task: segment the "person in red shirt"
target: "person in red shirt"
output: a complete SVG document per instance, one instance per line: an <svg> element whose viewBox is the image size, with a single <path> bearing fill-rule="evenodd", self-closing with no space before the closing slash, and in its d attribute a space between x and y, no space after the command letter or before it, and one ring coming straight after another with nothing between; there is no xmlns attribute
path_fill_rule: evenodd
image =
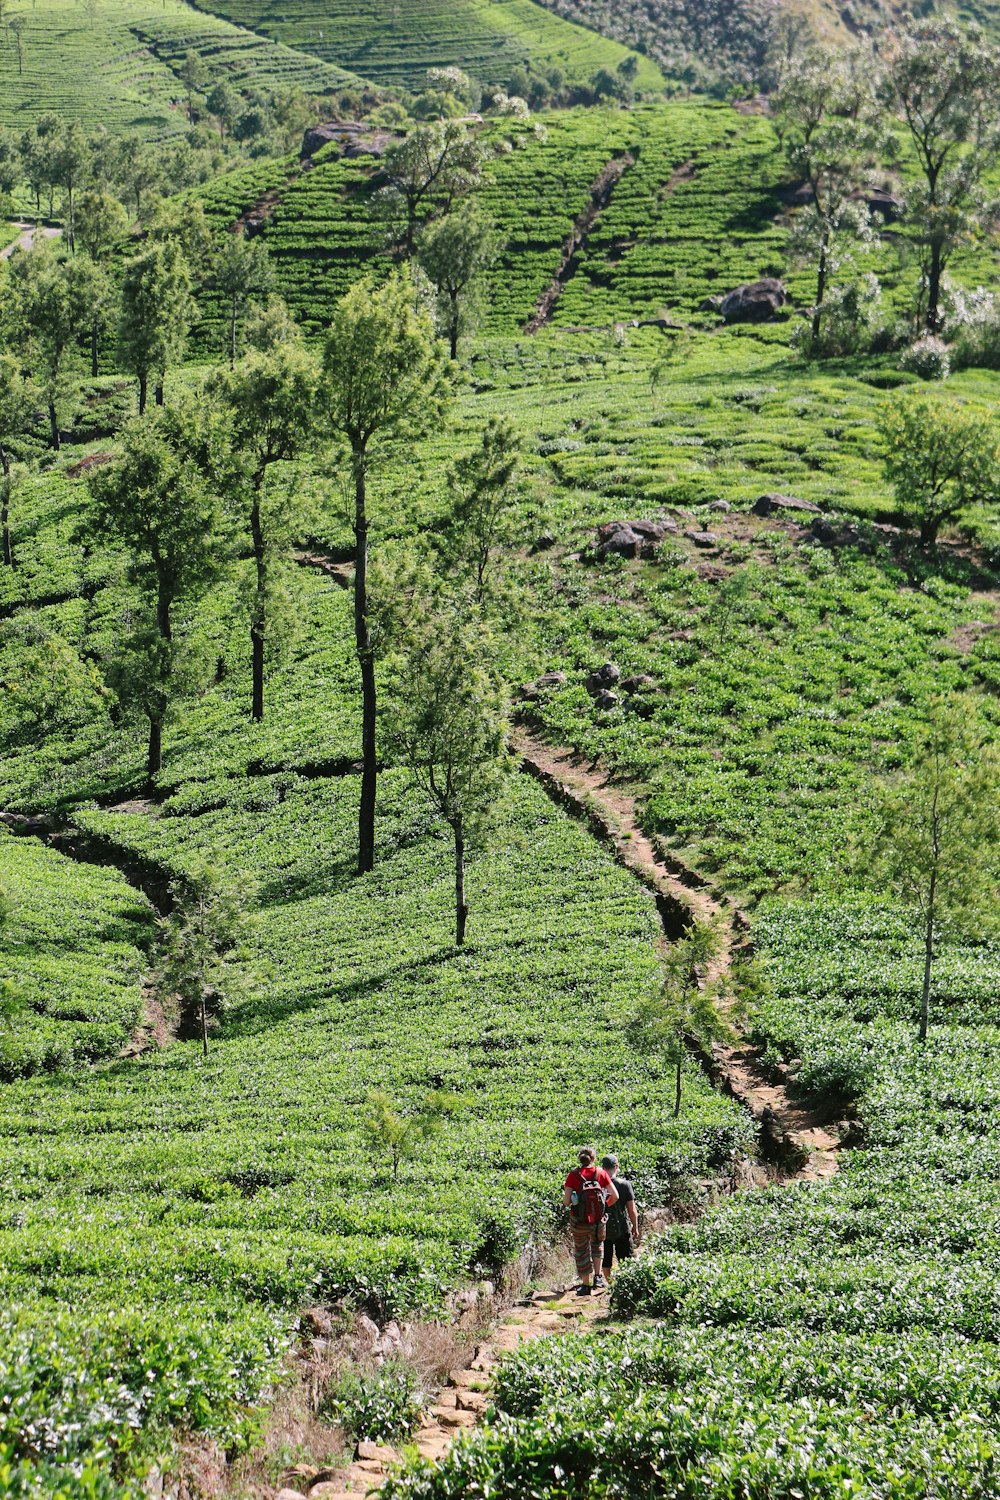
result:
<svg viewBox="0 0 1000 1500"><path fill-rule="evenodd" d="M594 1289L603 1290L608 1286L602 1271L608 1208L618 1201L618 1193L608 1172L596 1166L596 1149L587 1145L579 1151L579 1165L567 1175L564 1187L564 1205L570 1209L575 1265L582 1284L577 1289L577 1295L590 1297L592 1276Z"/></svg>

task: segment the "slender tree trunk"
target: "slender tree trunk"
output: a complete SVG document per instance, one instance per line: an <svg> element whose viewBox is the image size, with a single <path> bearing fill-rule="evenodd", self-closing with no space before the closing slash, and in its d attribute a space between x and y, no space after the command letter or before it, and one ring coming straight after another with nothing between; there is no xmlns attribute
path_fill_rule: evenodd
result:
<svg viewBox="0 0 1000 1500"><path fill-rule="evenodd" d="M147 774L150 779L160 772L162 761L162 719L156 715L151 713L149 717L149 735L147 757Z"/></svg>
<svg viewBox="0 0 1000 1500"><path fill-rule="evenodd" d="M376 733L376 687L373 648L369 629L367 586L368 530L366 507L366 458L363 449L357 449L353 456L355 484L355 519L354 526L356 543L354 596L355 640L362 681L362 755L363 765L359 812L358 873L366 873L374 868L375 816L377 792Z"/></svg>
<svg viewBox="0 0 1000 1500"><path fill-rule="evenodd" d="M154 388L154 397L156 406L161 408L164 404L164 385L162 377L156 384Z"/></svg>
<svg viewBox="0 0 1000 1500"><path fill-rule="evenodd" d="M207 1058L209 1054L208 1036L207 1002L203 993L201 1005L201 1029L202 1035L203 1055Z"/></svg>
<svg viewBox="0 0 1000 1500"><path fill-rule="evenodd" d="M928 1033L930 1014L930 993L934 945L936 878L936 867L932 872L930 884L925 931L925 956L919 1032L919 1041L925 1043ZM936 813L935 815L935 843L936 841Z"/></svg>
<svg viewBox="0 0 1000 1500"><path fill-rule="evenodd" d="M465 848L463 819L459 817L453 825L454 839L455 869L456 935L456 946L464 946L468 911L465 895Z"/></svg>
<svg viewBox="0 0 1000 1500"><path fill-rule="evenodd" d="M234 368L236 359L237 347L237 300L234 295L231 300L230 317L230 340L229 355L230 370Z"/></svg>
<svg viewBox="0 0 1000 1500"><path fill-rule="evenodd" d="M144 415L146 410L148 390L148 377L145 371L139 373L138 377L139 389L139 416Z"/></svg>
<svg viewBox="0 0 1000 1500"><path fill-rule="evenodd" d="M675 1095L674 1118L678 1118L681 1110L682 1088L682 1076L683 1044L678 1041L678 1047L676 1064L675 1085Z"/></svg>
<svg viewBox="0 0 1000 1500"><path fill-rule="evenodd" d="M91 330L91 373L93 378L97 377L99 372L98 363L99 321L96 311L92 319Z"/></svg>
<svg viewBox="0 0 1000 1500"><path fill-rule="evenodd" d="M48 404L48 413L50 425L50 445L55 451L59 451L61 447L58 419L55 404L51 399Z"/></svg>
<svg viewBox="0 0 1000 1500"><path fill-rule="evenodd" d="M160 770L162 765L162 725L167 699L165 687L162 683L156 695L156 707L150 714L150 730L147 763L147 774L151 780ZM169 643L172 639L172 629L170 615L172 599L169 590L161 576L158 586L156 612L157 630L161 640Z"/></svg>
<svg viewBox="0 0 1000 1500"><path fill-rule="evenodd" d="M255 722L262 722L264 715L264 658L266 611L266 560L260 510L259 492L255 491L251 512L251 526L256 574L256 593L251 624L252 662L252 717Z"/></svg>
<svg viewBox="0 0 1000 1500"><path fill-rule="evenodd" d="M9 524L9 507L11 476L11 467L6 447L0 443L0 502L0 531L2 531L2 547L4 564L10 568L14 566L11 546Z"/></svg>
<svg viewBox="0 0 1000 1500"><path fill-rule="evenodd" d="M820 331L827 276L828 258L828 233L824 231L821 241L817 275L816 297L811 326L811 334L814 341L818 340Z"/></svg>
<svg viewBox="0 0 1000 1500"><path fill-rule="evenodd" d="M453 290L450 294L451 301L449 330L450 334L450 355L453 361L457 358L459 333L459 316L458 293Z"/></svg>
<svg viewBox="0 0 1000 1500"><path fill-rule="evenodd" d="M942 275L942 247L940 241L936 239L931 241L930 252L930 261L928 271L928 300L926 320L928 330L932 335L938 332L940 292Z"/></svg>

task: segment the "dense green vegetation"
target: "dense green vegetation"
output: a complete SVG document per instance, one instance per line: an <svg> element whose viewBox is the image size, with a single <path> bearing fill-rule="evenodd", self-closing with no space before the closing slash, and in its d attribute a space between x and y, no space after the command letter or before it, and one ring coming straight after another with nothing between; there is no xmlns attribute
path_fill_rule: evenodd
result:
<svg viewBox="0 0 1000 1500"><path fill-rule="evenodd" d="M993 1288L997 1250L991 1216L996 1188L995 954L981 949L947 949L946 1006L923 1049L913 1044L920 983L912 930L898 911L867 897L835 901L766 903L756 923L756 940L769 957L775 992L758 1015L755 1032L776 1060L801 1059L800 1084L854 1101L865 1148L848 1153L837 1178L821 1188L777 1189L746 1194L663 1237L653 1254L620 1273L612 1301L624 1318L653 1315L655 1325L536 1346L504 1367L496 1406L516 1420L458 1448L439 1472L404 1487L407 1495L452 1496L472 1481L498 1495L566 1493L553 1473L560 1464L583 1494L598 1489L620 1468L620 1440L628 1439L635 1493L735 1495L791 1488L817 1495L844 1493L963 1495L993 1493L999 1335Z"/></svg>
<svg viewBox="0 0 1000 1500"><path fill-rule="evenodd" d="M267 40L208 11L199 14L183 0L100 0L92 12L77 0L47 0L45 6L27 9L20 68L14 39L5 27L0 53L0 125L24 128L38 118L53 113L77 120L89 129L102 124L110 130L142 136L163 136L182 132L185 125L185 87L178 74L185 51L193 49L211 70L213 82L228 80L235 87L298 86L319 94L351 83L350 72Z"/></svg>
<svg viewBox="0 0 1000 1500"><path fill-rule="evenodd" d="M971 193L941 254L950 284L932 316L926 273L936 225L905 142L878 168L912 205L877 244L860 232L832 276L821 341L804 339L817 266L789 240L795 172L771 119L700 98L535 112L503 99L470 131L457 120L478 83L525 89L548 71L585 90L603 66L620 100L656 85L655 70L617 72L622 52L526 3L437 8L421 31L408 6L271 12L233 2L233 26L178 5L144 11L48 10L23 37L24 89L54 49L95 82L85 109L39 94L43 110L187 138L136 158L61 124L0 145L16 202L51 189L68 245L16 255L0 269L0 502L13 560L0 564L0 805L37 835L0 837L0 1333L0 1500L132 1494L153 1461L176 1476L187 1437L234 1458L255 1445L308 1305L386 1317L445 1314L462 1283L497 1279L557 1231L560 1174L583 1138L618 1150L644 1204L672 1202L754 1150L754 1124L677 1046L644 1047L629 1023L663 981L654 901L501 753L508 697L537 730L628 780L648 833L747 907L769 980L750 1030L766 1064L851 1115L851 1140L832 1184L747 1193L674 1230L615 1284L624 1334L541 1345L503 1368L497 1422L397 1490L410 1496L643 1494L957 1496L995 1493L997 952L984 923L955 924L935 955L930 1035L916 1042L924 954L912 911L889 902L870 857L875 788L911 761L935 699L960 694L966 719L991 737L997 724L996 307L976 290L995 276L996 242ZM116 867L142 880L161 908L217 877L244 909L223 992L161 993L163 923ZM424 247L427 221L488 236L449 362L438 301L395 262ZM976 440L976 486L959 462L939 531L926 528L911 478L937 411ZM463 750L439 730L456 705L483 734L463 895L455 796L434 774ZM726 325L710 299L763 275L782 277L790 298L767 322ZM297 136L333 89L352 129L300 162ZM626 519L660 524L641 556L599 554L599 527ZM373 849L358 839L362 752L379 784ZM422 93L365 96L342 68ZM49 137L58 144L47 179L27 176ZM414 1126L403 1153L371 1119ZM459 57L473 78L424 76Z"/></svg>
<svg viewBox="0 0 1000 1500"><path fill-rule="evenodd" d="M508 86L517 69L523 72L527 65L542 75L556 69L570 85L588 84L600 67L615 69L627 53L624 47L583 27L554 18L533 0L459 0L455 3L428 4L423 0L406 0L390 5L374 0L352 3L319 4L316 0L297 0L278 11L259 0L197 0L198 6L299 50L341 65L377 83L419 85L427 69L457 64L483 85ZM642 88L656 88L662 79L655 65L643 60L636 80Z"/></svg>

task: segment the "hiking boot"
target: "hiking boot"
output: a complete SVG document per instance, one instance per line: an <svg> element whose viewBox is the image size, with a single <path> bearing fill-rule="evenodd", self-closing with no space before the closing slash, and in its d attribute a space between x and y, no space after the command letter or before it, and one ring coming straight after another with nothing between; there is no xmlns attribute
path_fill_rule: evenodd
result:
<svg viewBox="0 0 1000 1500"><path fill-rule="evenodd" d="M596 1291L604 1291L608 1289L609 1283L603 1275L596 1277L593 1283L593 1289Z"/></svg>
<svg viewBox="0 0 1000 1500"><path fill-rule="evenodd" d="M576 1290L575 1296L589 1297L591 1294L591 1289L589 1285L581 1284Z"/></svg>

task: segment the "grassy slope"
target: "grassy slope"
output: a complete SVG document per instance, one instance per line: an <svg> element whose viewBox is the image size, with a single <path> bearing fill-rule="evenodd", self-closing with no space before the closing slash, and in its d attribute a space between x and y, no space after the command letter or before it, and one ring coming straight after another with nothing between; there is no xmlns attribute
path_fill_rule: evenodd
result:
<svg viewBox="0 0 1000 1500"><path fill-rule="evenodd" d="M662 1147L690 1166L732 1113L703 1089L677 1137L665 1134L662 1082L621 1047L615 1026L650 971L650 906L586 839L529 790L519 793L497 856L472 868L475 948L462 959L448 949L447 850L395 776L386 778L381 865L371 881L349 880L353 787L299 775L309 761L356 753L357 714L346 595L315 581L305 586L303 645L274 681L272 717L260 733L248 729L244 639L223 628L225 596L209 601L197 628L228 672L168 735L164 816L89 811L92 826L176 870L204 850L258 876L260 974L203 1071L183 1043L159 1058L3 1091L12 1155L5 1188L19 1202L3 1241L16 1356L37 1402L48 1337L66 1339L83 1390L97 1367L87 1330L108 1344L107 1382L120 1381L128 1338L145 1354L177 1322L163 1365L166 1387L196 1350L210 1400L204 1417L180 1394L173 1412L231 1437L270 1366L270 1340L304 1295L369 1281L401 1301L421 1296L416 1253L444 1279L465 1263L498 1200L528 1211L545 1199L571 1135L596 1124L589 1047L578 1050L583 1015L611 1047L622 1114L603 1121L653 1181ZM967 655L948 643L955 628L984 610L960 561L929 567L901 552L829 554L798 531L742 515L762 488L805 494L827 509L886 513L872 417L891 369L802 368L787 349L788 324L754 333L702 329L655 389L650 376L668 344L657 330L612 331L618 318L655 309L669 264L685 268L677 305L687 313L720 264L734 281L781 260L770 211L779 168L759 121L732 131L729 111L681 106L677 112L556 117L547 139L498 161L496 195L536 272L504 290L490 335L477 344L452 428L379 478L373 508L382 534L415 531L440 507L440 469L495 410L511 412L529 447L517 519L517 571L534 602L523 643L535 666L563 666L569 681L538 711L555 736L603 753L650 785L650 822L742 892L757 895L816 879L849 831L837 812L907 735L924 698L942 682L978 684L994 670L987 637ZM22 604L96 583L93 604L76 597L42 615L99 658L108 652L127 601L114 557L97 549L84 559L73 536L82 487L50 474L23 497L13 523L21 568L0 580L2 602ZM410 1216L357 1134L359 1054L364 1075L410 1099L436 1078L468 1088L483 1108L426 1167L443 1199L458 1160L463 1192L433 1219ZM100 723L5 749L0 787L5 805L68 804L140 785L141 733ZM557 263L560 244L601 163L639 132L642 149L596 255L583 260L553 327L532 340L515 332ZM710 556L683 536L657 562L587 567L577 555L599 521L672 507L682 528L718 530ZM597 713L581 684L605 658L655 677L648 713ZM328 228L356 239L332 265L340 285L365 263L355 246L366 226L363 183ZM798 1007L793 973L786 1009L767 1032L806 1056L808 1037L787 1030ZM992 401L997 377L970 372L953 389ZM543 225L528 187L538 171L554 213ZM706 170L665 192L678 166L700 153ZM553 550L531 558L527 549L544 524L558 536ZM150 1401L141 1418L151 1428L171 1415ZM626 209L641 231L622 257ZM64 1317L71 1286L87 1316ZM84 1426L77 1451L95 1451L95 1428ZM735 518L708 509L721 497L738 509ZM344 1210L343 1178L362 1190ZM313 303L320 321L333 283Z"/></svg>
<svg viewBox="0 0 1000 1500"><path fill-rule="evenodd" d="M314 91L339 87L351 80L343 69L275 44L179 0L100 0L92 22L77 0L50 0L28 11L29 28L25 34L23 73L19 75L14 41L5 34L0 43L0 124L21 128L48 111L79 120L90 129L102 124L113 130L160 136L185 128L183 104L184 91L171 67L191 47L203 57L214 79L227 78L237 85L254 82L266 87L293 83Z"/></svg>
<svg viewBox="0 0 1000 1500"><path fill-rule="evenodd" d="M196 0L201 7L298 49L356 71L377 83L419 87L427 68L457 63L482 84L506 82L512 68L530 62L540 72L559 67L570 83L586 83L600 67L615 68L628 53L623 47L581 27L560 20L529 0L295 0L275 5L271 0ZM657 68L643 59L637 81L641 88L655 88L663 84Z"/></svg>

